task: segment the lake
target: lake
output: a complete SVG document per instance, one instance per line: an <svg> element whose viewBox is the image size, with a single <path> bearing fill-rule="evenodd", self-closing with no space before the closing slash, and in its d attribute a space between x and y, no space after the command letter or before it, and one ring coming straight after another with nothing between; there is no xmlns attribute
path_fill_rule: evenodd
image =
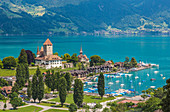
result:
<svg viewBox="0 0 170 112"><path fill-rule="evenodd" d="M125 84L124 88L131 88L132 86L136 88L136 90L140 92L142 90L146 89L151 86L161 87L161 86L165 85L165 82L167 78L170 78L170 37L155 36L115 36L117 37L111 36L57 36L55 37L49 37L54 46L53 48L54 52L58 52L60 56L61 55L65 54L63 53L69 53L71 56L74 52L75 53L79 54L80 47L82 44L83 52L83 53L87 55L89 57L93 55L98 55L102 58L106 60L113 60L114 62L123 61L124 61L126 56L130 58L134 57L138 60L137 61L141 60L145 62L159 64L159 68L156 68L144 70L137 72L132 72L133 76L131 77L127 77L121 78L118 80L123 81L116 85L116 84L111 87L113 91L120 87L120 84L123 83ZM42 46L44 42L47 38L46 36L16 36L10 37L0 36L0 59L2 59L7 56L11 56L18 57L19 54L21 49L23 48L27 50L32 50L35 54L38 46ZM107 83L111 81L116 82L114 81L118 79L107 79L106 77L106 84L108 87ZM137 83L142 80L146 80L146 82L139 85ZM160 75L161 74L163 74L166 79L164 81ZM156 78L156 81L150 81L151 78ZM134 80L133 85L128 81L130 80ZM133 78L136 76L140 77L136 80ZM159 73L155 74L154 71L159 71ZM149 77L145 74L149 73L150 75ZM111 90L106 90L109 91Z"/></svg>

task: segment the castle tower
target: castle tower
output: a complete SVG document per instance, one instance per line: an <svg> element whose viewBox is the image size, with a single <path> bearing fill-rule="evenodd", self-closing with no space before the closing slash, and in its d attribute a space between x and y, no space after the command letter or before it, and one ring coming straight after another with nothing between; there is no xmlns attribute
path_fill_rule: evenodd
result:
<svg viewBox="0 0 170 112"><path fill-rule="evenodd" d="M45 56L49 55L53 55L53 45L49 39L48 37L47 39L44 43L43 45L44 47L44 52Z"/></svg>
<svg viewBox="0 0 170 112"><path fill-rule="evenodd" d="M39 45L37 48L37 57L39 57L40 56Z"/></svg>
<svg viewBox="0 0 170 112"><path fill-rule="evenodd" d="M83 54L82 48L82 44L81 46L80 50L80 54Z"/></svg>

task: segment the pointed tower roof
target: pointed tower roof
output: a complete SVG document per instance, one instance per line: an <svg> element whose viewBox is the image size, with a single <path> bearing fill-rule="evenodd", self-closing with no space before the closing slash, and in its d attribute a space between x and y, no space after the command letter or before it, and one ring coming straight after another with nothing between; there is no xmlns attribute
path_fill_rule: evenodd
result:
<svg viewBox="0 0 170 112"><path fill-rule="evenodd" d="M82 45L81 44L80 53L81 55L83 53L82 49Z"/></svg>
<svg viewBox="0 0 170 112"><path fill-rule="evenodd" d="M39 47L38 45L37 50L37 55L39 55L40 54Z"/></svg>
<svg viewBox="0 0 170 112"><path fill-rule="evenodd" d="M40 52L44 51L43 46L41 46Z"/></svg>
<svg viewBox="0 0 170 112"><path fill-rule="evenodd" d="M44 43L43 45L51 45L52 46L53 45L49 39L48 37L47 39Z"/></svg>

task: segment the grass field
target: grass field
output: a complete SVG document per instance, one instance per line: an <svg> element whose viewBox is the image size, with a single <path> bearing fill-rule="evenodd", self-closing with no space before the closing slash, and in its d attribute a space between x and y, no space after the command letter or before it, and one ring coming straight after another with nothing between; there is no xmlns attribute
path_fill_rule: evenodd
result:
<svg viewBox="0 0 170 112"><path fill-rule="evenodd" d="M50 109L43 112L70 112L67 110L62 110L54 109Z"/></svg>
<svg viewBox="0 0 170 112"><path fill-rule="evenodd" d="M16 70L8 69L0 69L0 76L15 76L16 74ZM77 69L79 68L72 68L60 69L56 69L55 67L54 71L60 71L60 72L72 70ZM36 67L31 67L31 69L29 69L29 71L30 75L34 75L36 72ZM45 69L40 68L41 72L42 73L48 71Z"/></svg>
<svg viewBox="0 0 170 112"><path fill-rule="evenodd" d="M38 105L48 106L53 107L65 108L68 108L70 106L65 104L64 103L63 107L60 105L62 104L57 105L48 103L39 103Z"/></svg>
<svg viewBox="0 0 170 112"><path fill-rule="evenodd" d="M105 102L106 101L115 99L116 98L112 97L100 99L100 97L98 97L94 96L96 97L84 95L84 99L83 102L88 103L92 103L96 102L94 103ZM73 98L73 94L68 94L66 99L65 103L69 103L70 105L70 103L74 103ZM51 101L60 102L60 100L58 96L57 98L55 98L48 101Z"/></svg>
<svg viewBox="0 0 170 112"><path fill-rule="evenodd" d="M0 112L38 112L42 110L42 108L34 106L29 106L27 107L19 108L16 110L4 110L6 111L0 110Z"/></svg>

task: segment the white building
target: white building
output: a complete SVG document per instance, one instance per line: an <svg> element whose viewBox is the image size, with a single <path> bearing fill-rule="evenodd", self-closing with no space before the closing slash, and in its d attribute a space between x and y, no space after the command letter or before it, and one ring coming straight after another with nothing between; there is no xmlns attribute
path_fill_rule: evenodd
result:
<svg viewBox="0 0 170 112"><path fill-rule="evenodd" d="M58 57L60 56L54 55L53 54L53 45L49 39L47 39L44 43L39 52L39 46L37 49L37 57L35 59L35 65L43 66L47 69L59 67L62 67L62 58Z"/></svg>

